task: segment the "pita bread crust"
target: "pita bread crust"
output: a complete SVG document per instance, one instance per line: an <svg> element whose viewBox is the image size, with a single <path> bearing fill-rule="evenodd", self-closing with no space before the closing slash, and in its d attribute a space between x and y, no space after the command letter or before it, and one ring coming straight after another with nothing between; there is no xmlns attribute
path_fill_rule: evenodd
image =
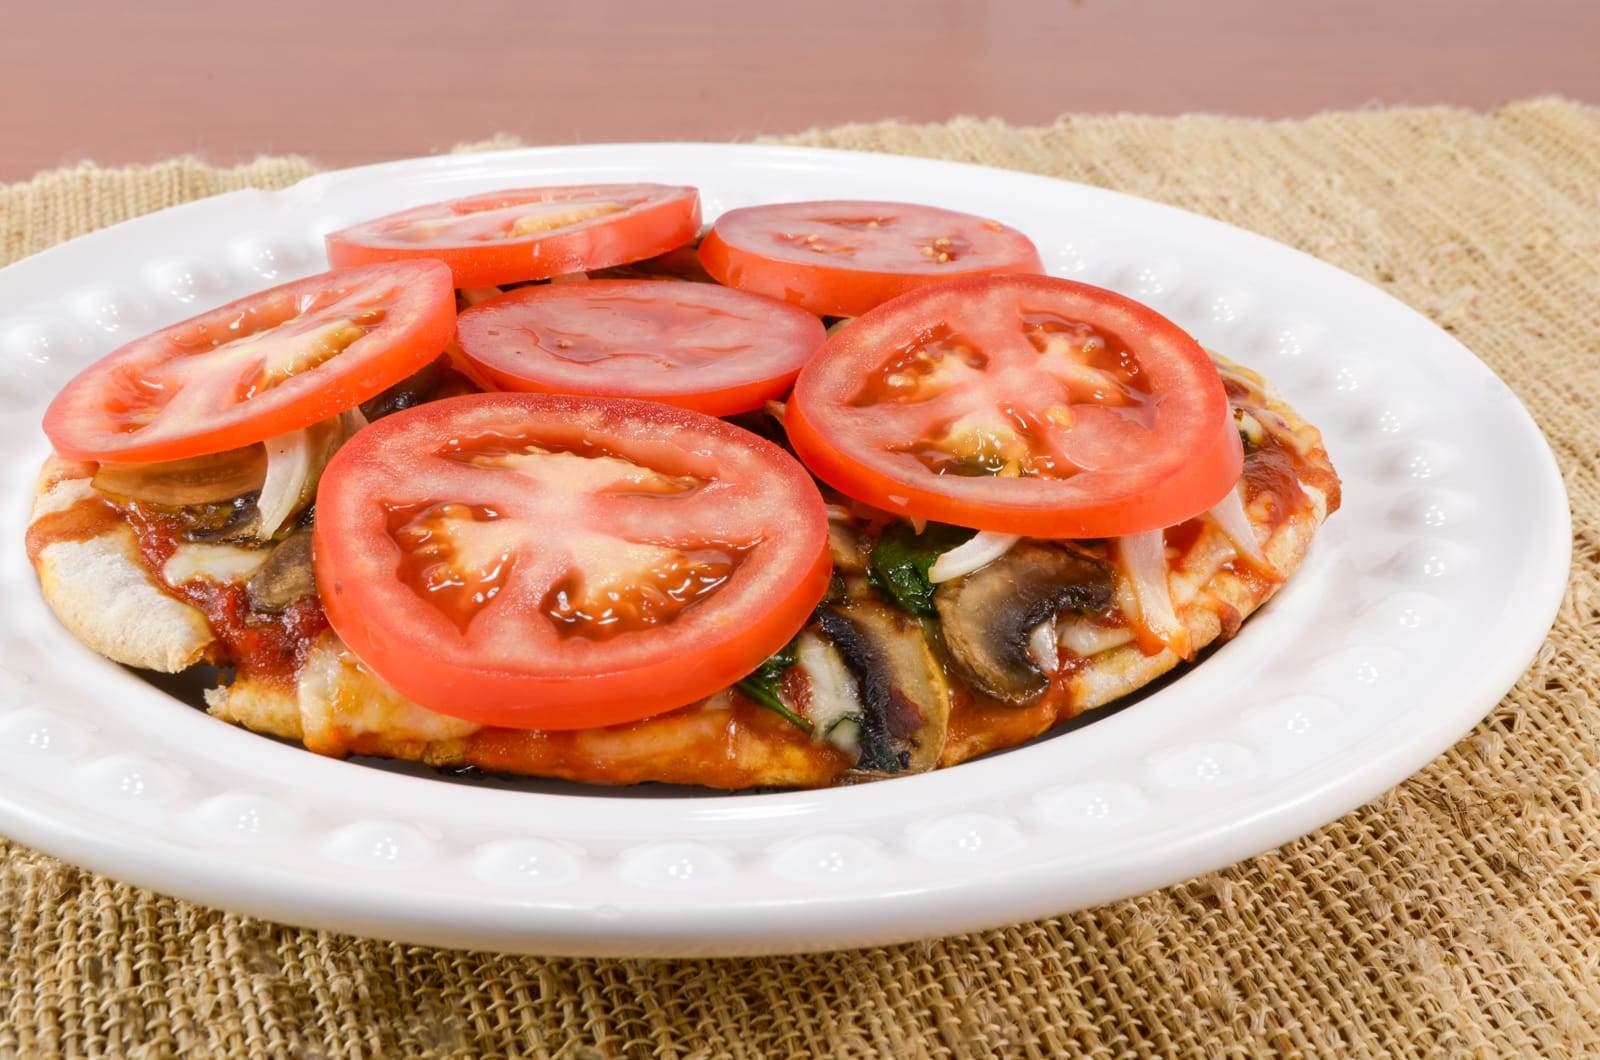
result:
<svg viewBox="0 0 1600 1060"><path fill-rule="evenodd" d="M1182 659L1169 649L1147 657L1136 644L1127 644L1098 654L1068 680L1073 714L1098 707L1129 694L1173 669ZM1181 616L1197 653L1215 641L1224 631L1218 611L1230 606L1243 621L1276 593L1276 587L1262 595L1248 582L1229 571L1218 571ZM1287 579L1301 563L1321 520L1299 518L1285 524L1263 548L1268 559Z"/></svg>
<svg viewBox="0 0 1600 1060"><path fill-rule="evenodd" d="M167 594L139 561L136 538L128 525L118 522L90 539L54 541L41 550L34 563L44 600L66 628L90 649L119 663L173 674L207 659L217 643L203 612ZM87 487L93 466L69 463L52 456L42 471L32 517L33 522L92 497Z"/></svg>
<svg viewBox="0 0 1600 1060"><path fill-rule="evenodd" d="M209 714L217 719L240 726L256 733L298 742L303 739L298 702L294 686L238 678L230 684L205 690L204 698Z"/></svg>
<svg viewBox="0 0 1600 1060"><path fill-rule="evenodd" d="M559 732L532 732L480 726L428 711L401 697L358 661L330 630L318 637L296 686L242 678L206 693L211 715L258 732L301 741L312 751L337 756L351 753L417 761L446 769L471 766L486 770L605 784L632 784L647 781L736 789L758 786L815 787L830 785L850 764L841 753L815 748L791 726L760 709L733 702L726 695L630 725Z"/></svg>

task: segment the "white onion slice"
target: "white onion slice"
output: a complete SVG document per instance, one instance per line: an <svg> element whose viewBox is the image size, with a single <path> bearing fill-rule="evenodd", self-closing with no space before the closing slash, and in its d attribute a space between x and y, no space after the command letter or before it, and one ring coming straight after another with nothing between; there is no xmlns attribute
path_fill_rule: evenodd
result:
<svg viewBox="0 0 1600 1060"><path fill-rule="evenodd" d="M1057 637L1060 645L1081 658L1088 658L1102 651L1121 646L1133 640L1133 633L1123 626L1103 626L1080 617L1075 616L1057 621Z"/></svg>
<svg viewBox="0 0 1600 1060"><path fill-rule="evenodd" d="M302 508L313 492L321 471L339 445L368 422L358 408L353 408L331 422L326 421L267 440L267 469L256 504L258 513L257 537L261 540L270 539L278 529Z"/></svg>
<svg viewBox="0 0 1600 1060"><path fill-rule="evenodd" d="M257 536L263 540L269 539L295 511L307 487L319 445L312 435L317 428L313 426L268 439L265 443L268 456L267 470L257 502L259 517Z"/></svg>
<svg viewBox="0 0 1600 1060"><path fill-rule="evenodd" d="M982 568L1005 554L1020 538L1014 535L980 531L973 538L939 556L929 569L928 576L930 583L937 584L961 577Z"/></svg>
<svg viewBox="0 0 1600 1060"><path fill-rule="evenodd" d="M1117 559L1132 587L1140 612L1140 619L1146 630L1180 656L1187 657L1190 653L1190 642L1187 631L1176 615L1168 584L1164 534L1162 529L1117 538Z"/></svg>
<svg viewBox="0 0 1600 1060"><path fill-rule="evenodd" d="M1263 572L1276 573L1262 551L1244 508L1241 491L1236 487L1207 513L1230 540L1241 555Z"/></svg>
<svg viewBox="0 0 1600 1060"><path fill-rule="evenodd" d="M1052 676L1060 667L1060 657L1054 620L1046 620L1034 628L1028 636L1027 647L1029 656L1042 673Z"/></svg>

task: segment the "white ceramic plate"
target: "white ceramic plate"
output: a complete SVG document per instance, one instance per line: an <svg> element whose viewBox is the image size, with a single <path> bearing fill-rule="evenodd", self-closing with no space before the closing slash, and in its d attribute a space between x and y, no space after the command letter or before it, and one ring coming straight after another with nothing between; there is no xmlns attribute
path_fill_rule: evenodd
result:
<svg viewBox="0 0 1600 1060"><path fill-rule="evenodd" d="M1170 884L1284 843L1379 795L1448 747L1488 711L1521 673L1550 626L1569 568L1569 518L1562 484L1545 442L1509 389L1455 340L1380 291L1294 250L1208 219L1106 191L1001 170L867 154L708 145L642 145L529 150L409 161L320 175L281 192L241 191L157 213L71 242L0 271L0 492L0 599L0 832L80 865L199 902L302 925L424 943L558 954L703 955L825 949L944 935L1054 914ZM699 185L709 218L734 205L828 197L900 199L976 211L1029 232L1053 273L1114 287L1155 305L1213 348L1266 374L1322 432L1345 485L1345 500L1284 592L1202 665L1132 706L1074 731L946 771L833 791L701 797L544 784L467 784L327 759L219 723L75 643L44 608L21 544L35 473L47 450L37 423L48 396L83 364L136 335L264 286L323 269L322 233L400 207L506 186L640 179Z"/></svg>

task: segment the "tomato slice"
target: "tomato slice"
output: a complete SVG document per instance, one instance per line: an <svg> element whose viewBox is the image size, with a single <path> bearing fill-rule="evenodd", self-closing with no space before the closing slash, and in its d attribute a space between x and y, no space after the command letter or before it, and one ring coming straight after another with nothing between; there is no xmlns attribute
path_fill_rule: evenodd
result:
<svg viewBox="0 0 1600 1060"><path fill-rule="evenodd" d="M965 213L922 205L865 201L819 201L758 206L732 210L718 218L698 251L705 269L721 283L791 302L821 315L856 316L897 295L934 282L981 275L1042 272L1037 248L1026 235L1001 223Z"/></svg>
<svg viewBox="0 0 1600 1060"><path fill-rule="evenodd" d="M498 389L647 398L719 416L748 411L786 393L805 360L821 346L826 334L820 320L809 312L768 298L720 286L679 281L619 279L521 287L461 313L456 334L462 351Z"/></svg>
<svg viewBox="0 0 1600 1060"><path fill-rule="evenodd" d="M58 452L67 458L108 462L156 462L214 453L249 445L317 423L369 399L436 359L451 339L455 315L450 273L436 262L419 261L333 271L306 278L251 295L129 343L85 368L64 387L45 412L44 429Z"/></svg>
<svg viewBox="0 0 1600 1060"><path fill-rule="evenodd" d="M818 477L851 497L906 516L1007 533L1041 537L1115 537L1173 525L1211 508L1235 486L1241 472L1242 452L1220 376L1203 349L1175 324L1139 303L1101 288L1042 276L1005 276L955 282L913 292L885 304L836 332L800 373L784 421L794 449Z"/></svg>
<svg viewBox="0 0 1600 1060"><path fill-rule="evenodd" d="M319 485L313 548L320 595L330 623L353 651L396 689L430 709L490 725L547 730L601 726L641 718L698 700L741 679L795 635L823 594L831 574L825 508L816 486L798 463L778 447L721 420L655 403L539 394L479 394L437 401L383 418L357 434L332 459Z"/></svg>
<svg viewBox="0 0 1600 1060"><path fill-rule="evenodd" d="M423 206L374 219L329 234L326 239L329 262L340 265L432 257L450 266L457 287L469 288L518 282L614 266L650 258L693 241L700 228L699 194L695 188L642 183L531 188L502 191Z"/></svg>

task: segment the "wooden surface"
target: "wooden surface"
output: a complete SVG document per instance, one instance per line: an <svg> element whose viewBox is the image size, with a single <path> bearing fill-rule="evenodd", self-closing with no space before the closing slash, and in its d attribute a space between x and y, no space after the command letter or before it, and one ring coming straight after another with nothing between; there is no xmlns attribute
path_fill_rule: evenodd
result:
<svg viewBox="0 0 1600 1060"><path fill-rule="evenodd" d="M1600 103L1600 0L1495 3L1490 0L1091 0L904 3L832 0L777 5L686 0L664 3L409 0L183 4L151 0L137 4L12 4L0 42L0 181L81 159L123 164L193 151L221 164L271 152L303 152L331 166L426 153L505 130L533 143L651 139L725 139L877 118L936 120L966 113L1034 124L1068 111L1220 112L1280 117L1376 103L1449 103L1477 107L1548 92Z"/></svg>

